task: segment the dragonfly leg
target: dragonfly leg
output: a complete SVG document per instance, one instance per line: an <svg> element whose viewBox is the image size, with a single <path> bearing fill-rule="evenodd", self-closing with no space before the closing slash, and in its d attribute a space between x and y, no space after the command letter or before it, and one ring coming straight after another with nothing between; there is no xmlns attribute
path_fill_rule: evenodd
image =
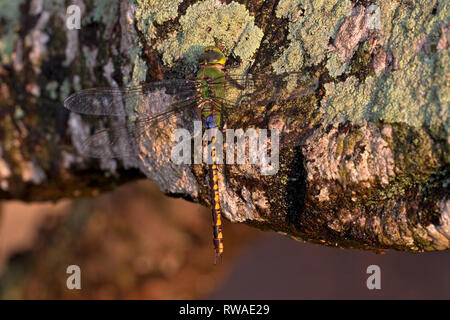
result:
<svg viewBox="0 0 450 320"><path fill-rule="evenodd" d="M236 69L240 67L240 64L234 64L234 65L223 67L223 70L227 70Z"/></svg>

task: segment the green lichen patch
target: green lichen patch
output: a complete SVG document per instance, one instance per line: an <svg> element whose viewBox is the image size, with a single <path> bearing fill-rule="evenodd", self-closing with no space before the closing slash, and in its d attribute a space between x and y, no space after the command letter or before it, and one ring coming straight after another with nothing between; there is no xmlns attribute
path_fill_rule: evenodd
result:
<svg viewBox="0 0 450 320"><path fill-rule="evenodd" d="M448 72L449 60L448 51L432 54L431 56L419 55L413 57L410 61L408 65L401 70L391 73L386 78L382 77L378 79L378 89L373 98L370 116L373 119L382 119L387 122L403 122L411 126L418 128L422 126L430 128L432 135L438 138L447 139L450 126L449 113L450 92L449 85L450 76Z"/></svg>
<svg viewBox="0 0 450 320"><path fill-rule="evenodd" d="M169 34L168 38L164 40L158 41L156 46L158 50L162 55L163 63L168 66L172 66L181 60L183 61L183 68L184 72L191 69L197 62L197 58L202 52L205 46L220 45L226 55L232 54L237 57L246 62L252 57L259 45L263 35L262 31L254 24L254 19L243 5L233 2L228 5L216 0L208 0L193 4L186 10L186 14L179 19L180 27L180 31ZM242 63L245 65L249 63Z"/></svg>
<svg viewBox="0 0 450 320"><path fill-rule="evenodd" d="M12 1L8 0L0 0L0 64L8 64L10 61L10 56L13 51L14 41L15 38L14 33L15 27L19 21L20 11L20 7L23 2L23 0Z"/></svg>
<svg viewBox="0 0 450 320"><path fill-rule="evenodd" d="M342 20L350 14L352 3L348 0L324 0L311 2L300 0L281 0L278 5L276 13L277 17L284 17L290 20L288 38L291 42L288 48L287 47L278 60L274 62L272 66L277 73L289 71L297 71L304 66L309 66L319 64L327 55L330 38L334 35Z"/></svg>
<svg viewBox="0 0 450 320"><path fill-rule="evenodd" d="M448 85L450 78L447 70L449 61L448 52L439 52L429 55L415 55L403 69L388 73L382 73L376 76L368 76L363 83L353 76L348 77L344 82L324 84L326 95L322 102L323 111L332 118L342 121L348 120L356 124L363 120L376 122L382 120L388 123L402 122L409 126L417 128L424 126L430 129L433 136L440 139L446 139L450 126L449 114L450 90Z"/></svg>
<svg viewBox="0 0 450 320"><path fill-rule="evenodd" d="M328 44L350 13L351 3L347 1L320 1L308 2L300 0L281 0L276 11L277 16L290 19L288 37L292 43L273 64L275 72L293 71L308 65L315 64L327 58L326 66L330 75L336 77L350 70L343 82L325 84L326 94L322 103L324 113L339 121L350 121L355 124L364 120L369 121L403 122L417 128L424 126L430 129L433 136L442 139L447 139L450 121L448 115L448 107L450 100L450 75L448 68L450 61L447 49L437 51L437 45L442 33L442 26L448 24L449 3L436 1L430 3L423 1L414 5L403 3L379 1L375 4L380 8L380 35L385 38L377 41L381 51L386 50L393 60L389 70L378 70L374 73L370 54L373 48L367 42L357 47L352 61L343 62L338 51L328 52ZM327 17L327 12L332 12L332 17Z"/></svg>
<svg viewBox="0 0 450 320"><path fill-rule="evenodd" d="M360 83L355 76L349 76L344 82L336 83L331 82L324 84L326 95L321 104L324 109L324 113L328 115L329 119L334 119L340 122L350 121L355 124L359 123L364 120L366 115L370 109L372 95L375 88L375 79L372 77L368 77L364 83Z"/></svg>
<svg viewBox="0 0 450 320"><path fill-rule="evenodd" d="M389 46L397 60L399 70L407 67L414 56L421 51L427 51L427 48L435 47L439 39L441 26L447 24L450 10L450 3L447 1L431 0L419 0L412 5L405 2L399 2L379 1L378 4L381 9L381 22L383 32L388 36Z"/></svg>
<svg viewBox="0 0 450 320"><path fill-rule="evenodd" d="M302 46L300 42L294 42L289 45L289 47L285 49L281 57L272 64L273 69L278 73L286 72L297 71L301 69L304 63L304 51Z"/></svg>
<svg viewBox="0 0 450 320"><path fill-rule="evenodd" d="M132 79L132 83L140 83L146 79L147 70L147 66L143 60L139 57L137 55L134 62L134 66Z"/></svg>
<svg viewBox="0 0 450 320"><path fill-rule="evenodd" d="M136 20L138 29L143 33L147 41L151 42L152 39L156 38L157 31L156 30L155 24L161 24L169 20L176 18L178 14L178 8L179 4L183 2L183 0L168 0L164 1L156 0L137 0L137 7L135 15Z"/></svg>
<svg viewBox="0 0 450 320"><path fill-rule="evenodd" d="M99 23L103 23L105 27L103 34L104 39L109 39L111 35L114 25L117 21L119 2L106 0L94 0L94 6L93 15L86 19L85 18L85 23L95 22Z"/></svg>
<svg viewBox="0 0 450 320"><path fill-rule="evenodd" d="M255 18L255 24L263 31L264 35L256 54L254 57L255 62L249 70L250 73L261 72L268 73L273 71L271 65L276 58L278 58L283 50L288 46L290 41L287 39L289 31L288 30L289 19L282 17L278 17L274 14L274 10L279 2L279 0L241 0L236 2L244 4Z"/></svg>

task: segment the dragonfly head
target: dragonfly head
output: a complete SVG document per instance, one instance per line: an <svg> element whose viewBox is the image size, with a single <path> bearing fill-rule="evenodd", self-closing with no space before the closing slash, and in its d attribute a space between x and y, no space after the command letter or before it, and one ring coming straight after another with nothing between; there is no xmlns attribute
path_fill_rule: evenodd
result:
<svg viewBox="0 0 450 320"><path fill-rule="evenodd" d="M207 48L206 46L204 53L201 54L198 60L199 64L202 65L212 65L217 64L225 66L226 58L222 51L218 48L213 46L208 46Z"/></svg>

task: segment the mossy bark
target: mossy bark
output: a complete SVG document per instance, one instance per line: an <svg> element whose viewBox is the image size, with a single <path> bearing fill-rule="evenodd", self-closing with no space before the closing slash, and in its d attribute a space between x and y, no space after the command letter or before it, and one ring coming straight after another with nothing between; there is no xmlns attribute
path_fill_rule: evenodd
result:
<svg viewBox="0 0 450 320"><path fill-rule="evenodd" d="M64 109L61 102L71 93L86 87L123 85L189 74L195 57L204 46L222 42L230 64L241 63L254 72L300 71L319 77L319 86L314 94L287 104L264 109L238 110L230 119L260 116L262 124L270 124L281 114L283 129L289 131L298 142L295 147L282 148L280 155L280 171L275 176L263 177L250 167L224 166L221 173L222 202L226 219L278 231L294 238L333 246L376 250L393 249L417 252L448 249L450 245L450 195L448 119L449 87L448 69L449 5L446 1L399 2L395 1L311 1L311 7L294 0L268 1L169 1L163 6L153 6L143 0L133 3L114 1L78 1L82 21L80 30L68 30L66 26L66 5L63 1L21 1L0 14L0 198L36 201L95 194L134 179L145 177L155 180L163 192L206 204L210 203L204 167L164 165L153 171L151 165L158 154L147 154L145 158L122 161L94 160L82 157L76 151L90 125ZM193 19L204 19L198 26Z"/></svg>

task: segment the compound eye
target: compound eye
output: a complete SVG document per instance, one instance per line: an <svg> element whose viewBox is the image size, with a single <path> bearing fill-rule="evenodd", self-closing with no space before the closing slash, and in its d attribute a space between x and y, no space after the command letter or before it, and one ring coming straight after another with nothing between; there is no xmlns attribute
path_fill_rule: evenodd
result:
<svg viewBox="0 0 450 320"><path fill-rule="evenodd" d="M220 53L216 51L212 51L211 53L211 57L212 63L221 63L219 62L223 59L223 55Z"/></svg>
<svg viewBox="0 0 450 320"><path fill-rule="evenodd" d="M224 64L225 62L225 58L223 54L219 51L208 48L206 48L204 53L200 55L199 59L198 59L200 64Z"/></svg>

